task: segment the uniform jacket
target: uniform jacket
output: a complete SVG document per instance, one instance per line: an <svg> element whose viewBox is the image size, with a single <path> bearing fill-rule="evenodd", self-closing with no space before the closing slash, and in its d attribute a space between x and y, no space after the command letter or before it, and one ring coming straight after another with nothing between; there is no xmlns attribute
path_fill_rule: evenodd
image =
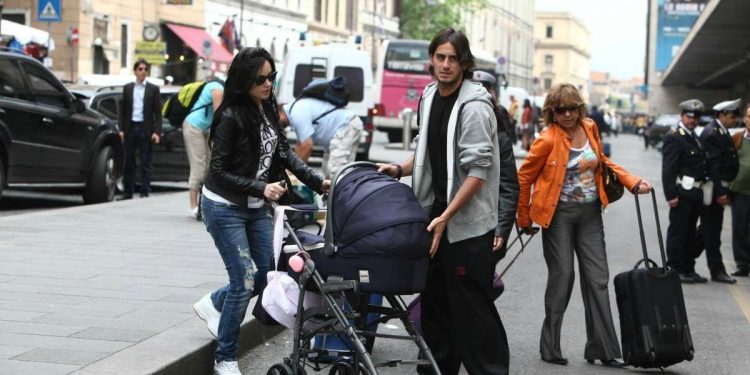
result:
<svg viewBox="0 0 750 375"><path fill-rule="evenodd" d="M519 187L518 226L522 228L530 226L532 221L545 228L549 227L558 203L566 172L566 166L568 161L571 144L567 134L557 123L545 128L533 143L527 156L518 172ZM604 161L608 167L614 171L618 179L626 189L631 190L640 182L640 177L631 174L610 160L604 155L603 148L596 125L593 120L586 118L583 122L583 128L593 151L597 154L600 162ZM604 208L609 204L604 188L600 169L596 171L596 181L600 200ZM533 184L534 191L532 196L531 189Z"/></svg>
<svg viewBox="0 0 750 375"><path fill-rule="evenodd" d="M491 102L491 97L481 84L464 81L459 89L459 94L449 117L447 136L447 202L451 202L460 187L468 177L474 177L484 180L483 186L449 221L447 227L447 239L452 243L483 235L496 228L498 222L497 217L500 168L496 120ZM415 194L423 208L430 213L434 199L432 184L432 168L427 150L431 107L437 91L437 83L433 82L425 87L419 110L420 126L414 158L413 187Z"/></svg>
<svg viewBox="0 0 750 375"><path fill-rule="evenodd" d="M731 181L735 179L739 169L739 162L736 148L728 131L721 127L717 120L713 120L710 124L705 127L700 136L701 142L707 155L707 175L713 181L714 191L713 197L719 197L729 193L729 188L721 186L721 181Z"/></svg>
<svg viewBox="0 0 750 375"><path fill-rule="evenodd" d="M686 190L676 184L677 177L688 176L692 177L697 181L704 181L706 178L707 161L706 154L701 145L695 140L691 134L680 127L666 134L663 138L662 155L662 180L665 197L668 201L677 197L698 200L702 199L702 189L694 188Z"/></svg>
<svg viewBox="0 0 750 375"><path fill-rule="evenodd" d="M145 86L143 110L144 126L147 135L154 133L160 134L162 129L161 102L160 95L160 91L158 87L146 81ZM132 119L134 81L125 85L123 89L123 97L119 120L119 126L121 131L128 134L131 127Z"/></svg>
<svg viewBox="0 0 750 375"><path fill-rule="evenodd" d="M260 114L250 116L243 111L243 116L234 108L227 108L222 114L215 128L211 130L212 148L208 175L204 183L208 189L235 204L242 206L247 205L247 196L264 199L265 182L256 179L261 153ZM278 124L274 124L278 138L276 150L271 162L268 182L277 182L287 179L285 170L289 170L303 183L320 193L323 177L299 159L289 147L282 128ZM270 120L272 111L270 105L263 103Z"/></svg>

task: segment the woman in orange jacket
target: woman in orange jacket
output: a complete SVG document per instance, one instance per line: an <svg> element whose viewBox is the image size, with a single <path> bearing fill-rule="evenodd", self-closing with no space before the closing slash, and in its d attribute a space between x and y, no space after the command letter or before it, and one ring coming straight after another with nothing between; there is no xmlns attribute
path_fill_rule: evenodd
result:
<svg viewBox="0 0 750 375"><path fill-rule="evenodd" d="M542 360L565 366L569 361L563 357L560 345L560 334L563 317L571 295L574 279L573 253L577 255L581 276L581 288L585 310L587 340L584 356L590 364L599 359L604 366L622 367L621 354L612 319L607 287L609 279L601 211L608 204L600 169L601 162L612 169L621 183L631 192L637 185L639 193L649 193L652 187L648 182L626 171L605 156L596 125L591 119L585 117L586 109L583 100L575 87L569 84L560 84L553 87L546 96L543 111L546 128L534 142L518 172L519 186L518 227L529 231L532 221L543 227L543 251L548 270L548 279L545 297L545 318L541 332L540 351Z"/></svg>

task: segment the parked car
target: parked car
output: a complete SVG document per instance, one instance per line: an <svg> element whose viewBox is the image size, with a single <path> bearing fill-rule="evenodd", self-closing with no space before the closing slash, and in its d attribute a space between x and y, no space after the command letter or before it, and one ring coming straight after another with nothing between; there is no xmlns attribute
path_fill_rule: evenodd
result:
<svg viewBox="0 0 750 375"><path fill-rule="evenodd" d="M290 49L283 62L277 68L280 74L277 97L280 104L292 103L300 94L305 86L315 79L324 79L329 80L337 76L345 76L351 95L347 108L356 113L361 119L364 125L364 131L357 152L357 160L367 160L372 141L373 125L370 111L373 106L373 89L372 66L370 60L370 56L367 52L355 49L352 45L324 45L309 47L300 47ZM296 137L291 127L287 127L286 134L291 145L296 144ZM323 155L323 148L315 145L312 155L317 157Z"/></svg>
<svg viewBox="0 0 750 375"><path fill-rule="evenodd" d="M183 140L182 127L173 127L168 120L162 119L162 130L160 143L152 146L152 161L153 165L152 176L152 182L163 182L186 181L189 175L189 166ZM72 90L78 97L83 98L88 107L99 112L117 124L119 120L123 93L123 86L112 86L93 88L85 87L77 87ZM162 105L170 97L180 91L178 86L164 86L160 88ZM140 181L140 173L139 158L136 158L136 182Z"/></svg>
<svg viewBox="0 0 750 375"><path fill-rule="evenodd" d="M123 150L116 125L110 119L87 107L84 102L77 98L45 67L36 60L19 54L0 52L0 195L5 187L48 188L62 187L80 189L85 203L95 203L112 201L115 195L117 178L121 176L123 161Z"/></svg>

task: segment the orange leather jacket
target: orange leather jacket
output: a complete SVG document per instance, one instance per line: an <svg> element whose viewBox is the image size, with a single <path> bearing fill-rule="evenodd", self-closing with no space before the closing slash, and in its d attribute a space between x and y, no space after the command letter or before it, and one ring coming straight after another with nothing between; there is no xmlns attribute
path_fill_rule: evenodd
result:
<svg viewBox="0 0 750 375"><path fill-rule="evenodd" d="M566 172L566 166L568 161L571 144L567 134L557 123L545 128L534 142L518 172L519 188L519 199L517 224L519 228L530 227L532 221L545 228L549 227L558 203ZM603 148L594 120L587 118L583 120L583 128L593 150L606 165L613 170L624 187L630 191L638 184L641 178L631 174L610 160L604 155ZM607 207L608 201L603 186L601 172L597 169L596 180L600 200L603 207ZM532 196L531 189L533 184L534 191Z"/></svg>

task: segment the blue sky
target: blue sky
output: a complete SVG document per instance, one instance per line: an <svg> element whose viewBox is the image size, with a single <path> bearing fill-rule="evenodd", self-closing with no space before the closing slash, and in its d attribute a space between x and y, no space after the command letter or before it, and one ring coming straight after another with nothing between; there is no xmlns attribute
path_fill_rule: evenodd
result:
<svg viewBox="0 0 750 375"><path fill-rule="evenodd" d="M635 76L642 76L644 71L647 5L648 0L536 0L536 11L561 11L570 13L583 21L587 26L591 34L591 69L595 71L606 71L618 78L629 78Z"/></svg>

